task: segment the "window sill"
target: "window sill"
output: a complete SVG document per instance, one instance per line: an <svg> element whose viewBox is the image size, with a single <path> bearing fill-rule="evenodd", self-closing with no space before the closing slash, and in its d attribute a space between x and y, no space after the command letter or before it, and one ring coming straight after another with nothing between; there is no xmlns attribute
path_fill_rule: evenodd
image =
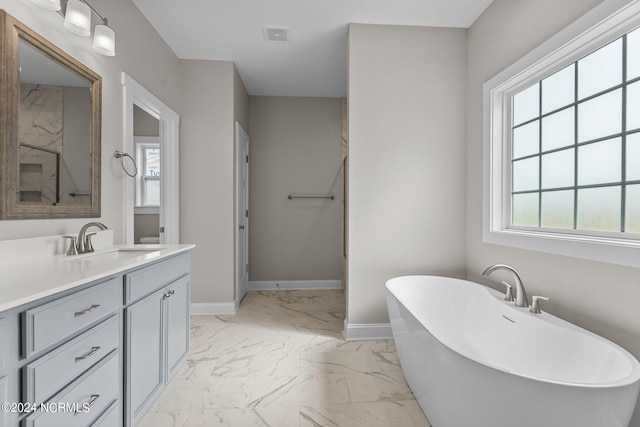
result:
<svg viewBox="0 0 640 427"><path fill-rule="evenodd" d="M572 257L638 268L640 264L640 244L637 240L617 239L601 237L570 235L558 233L549 233L507 229L508 230L495 230L491 231L485 228L483 235L483 241L488 243Z"/></svg>

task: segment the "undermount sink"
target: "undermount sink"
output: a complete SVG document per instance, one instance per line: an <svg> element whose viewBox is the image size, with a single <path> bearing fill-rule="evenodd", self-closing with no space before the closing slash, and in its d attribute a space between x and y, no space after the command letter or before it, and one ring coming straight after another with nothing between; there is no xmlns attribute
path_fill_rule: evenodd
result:
<svg viewBox="0 0 640 427"><path fill-rule="evenodd" d="M104 250L79 255L75 256L71 256L65 259L72 260L96 259L105 260L124 260L144 256L151 258L159 254L159 249L155 248L147 248L143 249L139 248L116 248L112 249Z"/></svg>

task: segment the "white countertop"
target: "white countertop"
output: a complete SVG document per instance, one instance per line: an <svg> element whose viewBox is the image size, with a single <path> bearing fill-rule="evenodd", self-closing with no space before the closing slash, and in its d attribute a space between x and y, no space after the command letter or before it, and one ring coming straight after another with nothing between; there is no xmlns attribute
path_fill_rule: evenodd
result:
<svg viewBox="0 0 640 427"><path fill-rule="evenodd" d="M38 256L13 259L0 263L0 312L5 311L78 286L132 269L139 267L147 263L152 262L187 251L196 246L191 244L184 244L166 245L114 245L105 248L97 249L94 253L74 256L68 256L64 254ZM121 259L116 256L106 255L121 249L131 251L146 251L144 252L131 252L128 257Z"/></svg>

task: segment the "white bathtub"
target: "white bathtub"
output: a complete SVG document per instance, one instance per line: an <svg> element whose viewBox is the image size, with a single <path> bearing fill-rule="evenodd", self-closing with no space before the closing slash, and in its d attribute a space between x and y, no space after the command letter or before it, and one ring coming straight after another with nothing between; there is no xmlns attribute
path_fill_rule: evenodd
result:
<svg viewBox="0 0 640 427"><path fill-rule="evenodd" d="M537 315L502 300L502 293L470 281L434 276L404 276L387 281L387 303L393 334L404 375L422 409L434 427L575 427L615 427L628 425L637 401L640 384L640 364L630 353L608 340L544 312Z"/></svg>

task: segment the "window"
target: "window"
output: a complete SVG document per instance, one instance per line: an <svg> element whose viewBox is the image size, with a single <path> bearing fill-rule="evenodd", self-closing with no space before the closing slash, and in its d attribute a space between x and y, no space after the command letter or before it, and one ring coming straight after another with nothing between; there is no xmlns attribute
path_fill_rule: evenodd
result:
<svg viewBox="0 0 640 427"><path fill-rule="evenodd" d="M485 84L485 184L484 241L623 264L640 266L640 122L640 29L640 1L634 1L619 9L621 1L609 0L502 73ZM630 248L636 253L619 253ZM618 248L611 253L606 246Z"/></svg>
<svg viewBox="0 0 640 427"><path fill-rule="evenodd" d="M512 96L511 175L511 225L515 226L629 233L640 233L638 196L640 188L640 121L637 109L640 104L640 30L635 30Z"/></svg>
<svg viewBox="0 0 640 427"><path fill-rule="evenodd" d="M136 207L158 207L160 204L160 147L158 142L141 141L142 138L137 138L136 143L136 153L138 172L136 186ZM156 141L157 138L150 138Z"/></svg>

